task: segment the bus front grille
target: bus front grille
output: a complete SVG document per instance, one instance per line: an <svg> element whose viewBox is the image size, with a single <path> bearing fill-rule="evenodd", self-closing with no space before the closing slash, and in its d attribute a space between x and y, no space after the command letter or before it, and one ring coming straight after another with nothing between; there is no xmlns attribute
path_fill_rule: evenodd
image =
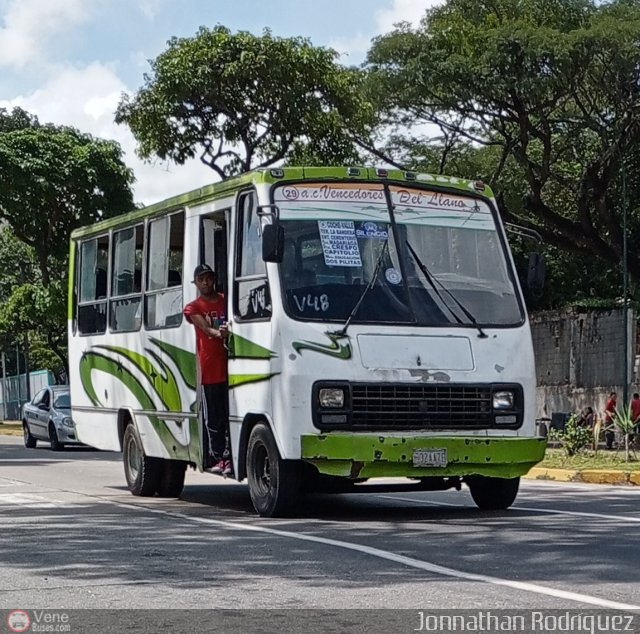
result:
<svg viewBox="0 0 640 634"><path fill-rule="evenodd" d="M352 385L352 402L351 429L364 430L409 430L426 429L431 430L488 428L493 426L492 405L492 391L489 385L479 386L444 384L438 385L377 384L356 383Z"/></svg>

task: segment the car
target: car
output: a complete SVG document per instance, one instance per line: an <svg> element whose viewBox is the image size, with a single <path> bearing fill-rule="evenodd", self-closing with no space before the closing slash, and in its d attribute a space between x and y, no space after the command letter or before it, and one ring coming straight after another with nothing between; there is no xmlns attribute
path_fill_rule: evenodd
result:
<svg viewBox="0 0 640 634"><path fill-rule="evenodd" d="M35 448L38 440L49 441L52 450L57 451L63 449L65 445L81 444L77 438L74 422L71 417L70 391L68 386L48 386L37 393L30 402L24 404L22 414L22 420L25 448Z"/></svg>

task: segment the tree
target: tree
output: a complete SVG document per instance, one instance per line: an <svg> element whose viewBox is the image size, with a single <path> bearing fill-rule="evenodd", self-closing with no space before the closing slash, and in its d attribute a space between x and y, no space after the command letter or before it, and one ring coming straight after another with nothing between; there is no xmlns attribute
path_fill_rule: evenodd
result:
<svg viewBox="0 0 640 634"><path fill-rule="evenodd" d="M71 231L76 227L94 222L132 210L134 206L130 186L134 180L132 172L123 162L121 148L116 142L97 139L72 128L34 123L28 127L2 132L2 113L0 113L0 217L10 225L16 237L34 249L40 270L43 285L47 287L52 277L60 279L62 271L58 270L66 260Z"/></svg>
<svg viewBox="0 0 640 634"><path fill-rule="evenodd" d="M193 38L171 38L166 51L151 62L152 72L145 76L145 84L134 97L123 96L116 113L116 122L128 124L138 142L140 156L147 159L154 156L180 164L196 156L223 178L256 168L271 166L291 156L321 156L326 161L353 161L354 151L348 130L364 131L371 122L372 110L358 90L363 74L355 69L345 69L336 63L337 54L333 50L312 46L307 39L274 37L268 29L259 37L246 32L232 33L222 25L212 29L201 27Z"/></svg>
<svg viewBox="0 0 640 634"><path fill-rule="evenodd" d="M452 0L428 12L417 30L403 24L392 33L376 40L369 54L369 70L383 109L390 120L418 123L436 123L456 136L500 149L490 180L499 194L504 218L537 229L550 244L583 257L598 257L612 268L620 265L623 247L622 219L623 184L621 177L640 153L640 68L637 63L640 34L640 5L632 0L619 0L606 4L590 0ZM527 185L519 200L510 199L499 182L511 163L511 170ZM629 271L640 278L640 256L634 251L629 261ZM628 180L628 200L634 200L637 184ZM632 231L638 236L638 213L631 213Z"/></svg>
<svg viewBox="0 0 640 634"><path fill-rule="evenodd" d="M68 256L71 231L77 227L133 210L133 198L130 186L134 176L122 160L122 151L117 143L94 138L69 127L40 124L36 118L17 108L10 113L0 109L0 217L6 224L0 231L0 265L4 271L0 283L0 339L5 343L18 341L33 358L51 364L51 351L59 358L58 366L66 366L66 347Z"/></svg>

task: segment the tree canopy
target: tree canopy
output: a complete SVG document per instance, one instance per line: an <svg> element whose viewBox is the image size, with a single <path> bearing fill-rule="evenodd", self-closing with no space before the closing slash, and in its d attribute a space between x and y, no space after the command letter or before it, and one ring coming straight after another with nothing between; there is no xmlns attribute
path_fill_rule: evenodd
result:
<svg viewBox="0 0 640 634"><path fill-rule="evenodd" d="M321 155L325 161L351 162L354 156L354 149L345 132L350 129L364 130L370 124L372 112L360 92L361 72L340 66L336 61L337 54L329 49L313 46L306 38L275 38L268 29L261 37L245 32L233 33L222 25L211 29L201 27L193 38L171 38L167 49L151 62L152 72L145 76L144 85L134 97L124 96L117 110L116 122L128 124L139 144L139 154L145 158L156 157L172 160L179 164L197 156L221 177L228 177L254 168L270 166L290 156Z"/></svg>
<svg viewBox="0 0 640 634"><path fill-rule="evenodd" d="M619 264L622 252L622 173L631 174L640 139L640 84L639 80L640 4L626 0L605 4L589 0L452 0L428 12L417 29L404 25L375 41L368 58L371 77L387 119L437 124L454 137L500 148L489 178L500 193L504 217L537 229L550 244L582 256L595 256L611 264ZM635 277L640 276L640 258L635 253L628 264ZM511 162L518 184L503 180ZM636 188L630 177L624 187Z"/></svg>
<svg viewBox="0 0 640 634"><path fill-rule="evenodd" d="M39 124L38 119L19 109L9 112L0 109L0 217L7 225L0 230L0 262L3 266L3 275L0 284L0 339L24 342L26 335L33 353L45 360L52 350L65 366L67 270L70 235L74 228L129 211L134 207L131 188L133 174L123 161L121 147L115 142L98 139L69 127Z"/></svg>

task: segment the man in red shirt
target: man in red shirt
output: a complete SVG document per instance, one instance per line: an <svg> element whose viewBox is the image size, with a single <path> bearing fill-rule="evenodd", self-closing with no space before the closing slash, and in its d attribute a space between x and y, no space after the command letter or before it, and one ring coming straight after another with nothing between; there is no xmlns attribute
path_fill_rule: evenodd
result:
<svg viewBox="0 0 640 634"><path fill-rule="evenodd" d="M214 272L208 264L201 264L194 270L194 282L200 294L198 298L185 306L184 313L188 321L195 326L197 341L197 354L199 362L202 391L202 412L208 435L209 455L213 464L209 471L231 476L233 470L230 453L228 411L227 351L225 343L229 333L227 324L225 320L226 308L224 296L216 291L216 278Z"/></svg>
<svg viewBox="0 0 640 634"><path fill-rule="evenodd" d="M634 434L638 434L640 431L640 393L634 393L631 403L631 413L634 424Z"/></svg>
<svg viewBox="0 0 640 634"><path fill-rule="evenodd" d="M604 432L606 447L610 451L613 447L613 443L615 436L615 418L617 407L617 396L616 392L611 392L605 407Z"/></svg>

